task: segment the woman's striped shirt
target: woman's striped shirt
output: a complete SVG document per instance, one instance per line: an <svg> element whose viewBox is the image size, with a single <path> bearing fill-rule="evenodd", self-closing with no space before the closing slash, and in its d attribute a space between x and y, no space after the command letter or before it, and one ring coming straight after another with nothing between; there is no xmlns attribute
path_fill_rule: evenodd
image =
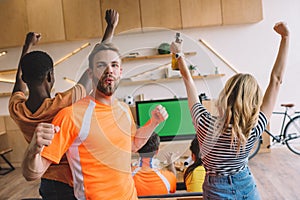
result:
<svg viewBox="0 0 300 200"><path fill-rule="evenodd" d="M242 170L246 165L247 167L249 153L252 148L265 129L267 124L267 119L264 114L260 112L257 124L252 130L249 136L245 147L241 147L238 154L236 143L231 144L231 128L229 128L225 131L221 133L214 128L217 118L213 116L206 110L202 104L196 103L191 110L193 122L197 133L197 137L200 145L201 157L202 161L207 173L214 176L217 175L232 175Z"/></svg>

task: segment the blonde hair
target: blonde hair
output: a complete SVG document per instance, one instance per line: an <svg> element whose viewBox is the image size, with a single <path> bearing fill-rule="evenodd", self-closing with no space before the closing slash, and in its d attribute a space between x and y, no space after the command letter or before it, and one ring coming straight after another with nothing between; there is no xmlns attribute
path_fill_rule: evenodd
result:
<svg viewBox="0 0 300 200"><path fill-rule="evenodd" d="M219 117L218 124L222 123L218 131L224 132L231 127L231 147L235 143L237 144L238 152L240 151L240 146L244 147L246 143L251 130L257 122L261 104L262 102L262 93L258 84L256 80L252 75L248 74L236 74L227 81L217 100L216 105L219 111Z"/></svg>

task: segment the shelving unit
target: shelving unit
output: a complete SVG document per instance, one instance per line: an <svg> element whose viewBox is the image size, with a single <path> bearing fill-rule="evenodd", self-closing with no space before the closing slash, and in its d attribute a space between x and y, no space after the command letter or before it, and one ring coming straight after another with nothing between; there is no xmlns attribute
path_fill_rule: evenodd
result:
<svg viewBox="0 0 300 200"><path fill-rule="evenodd" d="M123 86L127 86L139 84L157 83L168 82L177 81L182 80L182 77L173 77L171 78L158 79L152 80L142 80L138 81L124 80L126 79L121 80L120 85ZM208 74L210 75L197 76L193 76L194 81L195 80L211 78L216 78L225 76L225 74Z"/></svg>
<svg viewBox="0 0 300 200"><path fill-rule="evenodd" d="M122 62L125 62L137 60L151 59L164 58L171 58L171 55L173 54L159 54L155 55L151 55L143 56L130 57L126 57L122 58ZM196 52L186 52L185 54L184 52L185 56L191 56L196 55Z"/></svg>
<svg viewBox="0 0 300 200"><path fill-rule="evenodd" d="M175 77L166 78L154 79L137 80L135 81L129 78L127 79L122 79L120 83L121 86L126 86L142 84L157 83L164 83L169 82L178 81L182 80L182 77L175 76ZM140 56L132 57L126 57L122 58L122 62L126 62L140 60L154 59L163 58L169 58L169 59L171 63L171 58L172 54L157 54L155 55ZM194 80L205 79L216 78L225 76L225 74L206 74L208 75L194 76L193 77ZM149 72L154 71L166 66L169 64L165 64L150 70L143 72L132 77L130 78L136 77ZM187 57L188 56L193 56L197 54L197 52L186 52L183 54Z"/></svg>

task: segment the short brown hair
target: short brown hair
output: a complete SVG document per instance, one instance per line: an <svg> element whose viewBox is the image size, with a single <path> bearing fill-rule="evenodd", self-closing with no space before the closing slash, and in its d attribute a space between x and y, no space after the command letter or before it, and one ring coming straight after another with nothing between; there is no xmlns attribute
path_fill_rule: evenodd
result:
<svg viewBox="0 0 300 200"><path fill-rule="evenodd" d="M93 68L93 60L96 54L101 51L110 50L116 52L120 57L121 55L117 47L112 43L99 43L97 44L96 44L94 48L90 54L88 58L89 62L89 68Z"/></svg>

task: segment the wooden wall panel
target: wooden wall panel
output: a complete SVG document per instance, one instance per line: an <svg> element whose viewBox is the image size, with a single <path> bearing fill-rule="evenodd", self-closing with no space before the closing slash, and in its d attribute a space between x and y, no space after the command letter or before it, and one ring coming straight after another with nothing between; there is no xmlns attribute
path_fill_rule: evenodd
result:
<svg viewBox="0 0 300 200"><path fill-rule="evenodd" d="M141 29L141 18L140 13L139 0L101 0L102 21L103 27L103 32L105 31L107 23L106 22L104 18L105 17L105 13L107 9L114 9L119 12L119 23L116 29L116 33L129 32L127 31L133 32L140 31Z"/></svg>
<svg viewBox="0 0 300 200"><path fill-rule="evenodd" d="M142 23L142 27L160 27L174 29L178 29L182 28L181 17L181 13L180 4L179 0L150 0L152 1L146 0L140 0L141 12Z"/></svg>
<svg viewBox="0 0 300 200"><path fill-rule="evenodd" d="M182 19L182 27L185 28L199 27L217 25L222 25L221 0L180 0Z"/></svg>
<svg viewBox="0 0 300 200"><path fill-rule="evenodd" d="M98 38L103 36L102 28L102 23L100 9L100 4L99 0L63 0L63 11L65 28L66 38L68 40L80 40L90 38Z"/></svg>
<svg viewBox="0 0 300 200"><path fill-rule="evenodd" d="M222 4L223 22L224 25L234 24L251 23L257 22L262 20L263 18L262 0L222 0Z"/></svg>
<svg viewBox="0 0 300 200"><path fill-rule="evenodd" d="M6 127L6 131L18 131L20 130L18 126L10 116L5 116L4 120L5 122Z"/></svg>
<svg viewBox="0 0 300 200"><path fill-rule="evenodd" d="M23 133L22 135L21 131L8 131L6 135L3 135L7 137L7 144L6 142L7 148L9 147L13 148L13 151L5 155L8 160L16 167L18 167L21 165L25 151L28 145L28 144L24 138Z"/></svg>
<svg viewBox="0 0 300 200"><path fill-rule="evenodd" d="M43 43L48 42L52 42L61 41L65 40L64 26L62 8L62 4L61 0L26 0L26 5L28 20L28 26L30 31L38 32L42 34L42 38L41 42Z"/></svg>
<svg viewBox="0 0 300 200"><path fill-rule="evenodd" d="M1 135L6 133L6 129L4 120L4 116L0 116L0 135Z"/></svg>
<svg viewBox="0 0 300 200"><path fill-rule="evenodd" d="M21 46L23 44L25 35L27 32L27 21L25 5L25 0L1 0L0 3L0 23L1 27L0 38L0 48L17 46Z"/></svg>
<svg viewBox="0 0 300 200"><path fill-rule="evenodd" d="M0 149L13 148L13 151L5 155L6 158L16 167L20 167L23 157L25 151L28 145L24 138L23 134L15 123L10 117L11 116L5 116L1 118L3 118L5 123L6 129L6 134L0 136ZM4 163L4 162L1 158L0 160L0 164Z"/></svg>

